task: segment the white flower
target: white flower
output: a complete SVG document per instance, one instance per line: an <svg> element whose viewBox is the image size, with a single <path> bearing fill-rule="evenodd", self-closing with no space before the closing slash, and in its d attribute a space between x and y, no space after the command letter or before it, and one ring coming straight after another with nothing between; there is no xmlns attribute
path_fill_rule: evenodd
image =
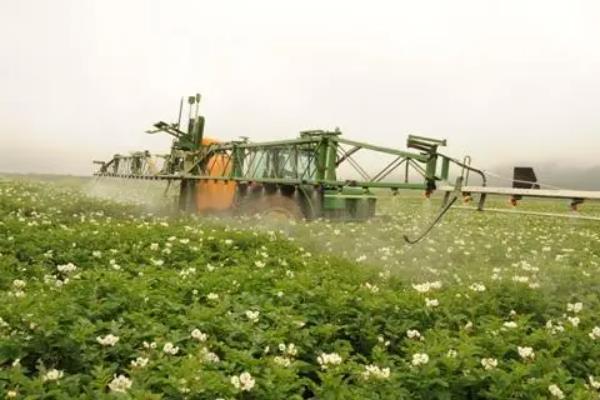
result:
<svg viewBox="0 0 600 400"><path fill-rule="evenodd" d="M514 275L516 276L513 276L512 280L516 282L525 283L529 282L529 277L527 276L520 276Z"/></svg>
<svg viewBox="0 0 600 400"><path fill-rule="evenodd" d="M507 321L509 322L504 322L503 325L506 328L513 329L518 327L517 323L513 321Z"/></svg>
<svg viewBox="0 0 600 400"><path fill-rule="evenodd" d="M70 263L63 265L59 265L57 266L57 270L62 273L69 273L74 272L77 268L74 264Z"/></svg>
<svg viewBox="0 0 600 400"><path fill-rule="evenodd" d="M379 335L377 339L378 339L378 342L382 344L384 347L388 347L390 345L390 341L389 340L385 340L385 337L383 335Z"/></svg>
<svg viewBox="0 0 600 400"><path fill-rule="evenodd" d="M365 371L361 372L364 379L368 379L373 378L382 380L387 379L389 378L390 374L390 369L388 368L381 368L375 365L369 365L365 366Z"/></svg>
<svg viewBox="0 0 600 400"><path fill-rule="evenodd" d="M22 289L26 286L26 282L23 280L15 279L14 281L13 279L12 286L16 289Z"/></svg>
<svg viewBox="0 0 600 400"><path fill-rule="evenodd" d="M341 356L339 354L335 353L321 353L317 358L317 360L322 369L326 369L331 365L337 365L341 364L342 360Z"/></svg>
<svg viewBox="0 0 600 400"><path fill-rule="evenodd" d="M11 390L7 391L6 397L9 398L16 398L18 394L19 393L15 390Z"/></svg>
<svg viewBox="0 0 600 400"><path fill-rule="evenodd" d="M62 378L64 374L63 371L62 371L55 369L50 369L44 374L43 379L44 382L49 381L56 381Z"/></svg>
<svg viewBox="0 0 600 400"><path fill-rule="evenodd" d="M410 329L406 331L406 334L409 339L417 339L417 340L421 338L421 334L420 333L418 330L410 330Z"/></svg>
<svg viewBox="0 0 600 400"><path fill-rule="evenodd" d="M567 310L568 312L572 312L576 314L580 312L582 310L583 306L584 305L580 302L578 302L573 304L569 303L567 305Z"/></svg>
<svg viewBox="0 0 600 400"><path fill-rule="evenodd" d="M93 251L92 253L93 257L98 258L100 258L102 256L102 252L100 251Z"/></svg>
<svg viewBox="0 0 600 400"><path fill-rule="evenodd" d="M201 342L205 342L207 340L208 336L208 335L202 332L198 329L194 329L191 333L191 337Z"/></svg>
<svg viewBox="0 0 600 400"><path fill-rule="evenodd" d="M486 370L490 370L496 368L498 364L497 359L493 358L485 358L481 359L481 364L484 368Z"/></svg>
<svg viewBox="0 0 600 400"><path fill-rule="evenodd" d="M373 293L377 293L379 292L379 288L377 285L371 284L368 282L367 281L364 285L365 288Z"/></svg>
<svg viewBox="0 0 600 400"><path fill-rule="evenodd" d="M469 321L464 325L464 329L467 330L471 330L473 327L473 323L470 321Z"/></svg>
<svg viewBox="0 0 600 400"><path fill-rule="evenodd" d="M486 290L486 288L483 284L479 283L473 283L470 287L471 290L478 292L482 292Z"/></svg>
<svg viewBox="0 0 600 400"><path fill-rule="evenodd" d="M207 299L213 301L215 301L219 299L219 295L215 293L210 293L207 295Z"/></svg>
<svg viewBox="0 0 600 400"><path fill-rule="evenodd" d="M148 358L138 357L136 359L131 361L131 366L135 368L142 368L146 366L148 364L149 360Z"/></svg>
<svg viewBox="0 0 600 400"><path fill-rule="evenodd" d="M418 366L427 364L429 362L429 358L428 354L424 353L415 353L417 354L413 354L411 364L416 367Z"/></svg>
<svg viewBox="0 0 600 400"><path fill-rule="evenodd" d="M458 354L459 353L455 350L453 349L449 349L447 353L447 357L452 358L456 358Z"/></svg>
<svg viewBox="0 0 600 400"><path fill-rule="evenodd" d="M565 397L564 393L562 391L556 384L553 384L548 387L549 392L555 397L559 399L564 399Z"/></svg>
<svg viewBox="0 0 600 400"><path fill-rule="evenodd" d="M532 360L535 358L535 354L532 348L530 347L524 347L518 346L518 353L521 358L525 360Z"/></svg>
<svg viewBox="0 0 600 400"><path fill-rule="evenodd" d="M297 354L297 349L295 345L296 344L291 343L286 346L286 344L281 342L278 346L279 350L283 353L292 356L296 356Z"/></svg>
<svg viewBox="0 0 600 400"><path fill-rule="evenodd" d="M229 239L227 239L223 242L228 246L231 246L233 244L233 240Z"/></svg>
<svg viewBox="0 0 600 400"><path fill-rule="evenodd" d="M426 298L425 301L426 306L431 308L439 306L439 301L436 299L432 299Z"/></svg>
<svg viewBox="0 0 600 400"><path fill-rule="evenodd" d="M244 372L238 376L231 377L231 382L234 387L239 390L246 391L250 391L255 385L255 381L252 377L248 372Z"/></svg>
<svg viewBox="0 0 600 400"><path fill-rule="evenodd" d="M157 243L153 243L150 245L150 249L154 251L158 250L159 248L159 244Z"/></svg>
<svg viewBox="0 0 600 400"><path fill-rule="evenodd" d="M413 284L412 286L417 292L422 293L426 293L433 289L439 289L443 286L442 285L440 281L437 281L433 282L427 282L420 284Z"/></svg>
<svg viewBox="0 0 600 400"><path fill-rule="evenodd" d="M595 340L600 338L600 327L597 326L592 329L592 330L588 335L591 339Z"/></svg>
<svg viewBox="0 0 600 400"><path fill-rule="evenodd" d="M156 266L162 266L164 263L164 261L160 259L156 259L152 258L150 260L153 265Z"/></svg>
<svg viewBox="0 0 600 400"><path fill-rule="evenodd" d="M143 343L144 348L149 349L156 349L157 345L156 342L153 342L149 343L145 341Z"/></svg>
<svg viewBox="0 0 600 400"><path fill-rule="evenodd" d="M266 263L262 261L258 260L256 261L254 262L256 263L254 263L257 268L261 268L261 269L265 267L266 265Z"/></svg>
<svg viewBox="0 0 600 400"><path fill-rule="evenodd" d="M99 336L96 339L97 342L104 346L113 346L119 341L119 337L111 334L108 334L103 337Z"/></svg>
<svg viewBox="0 0 600 400"><path fill-rule="evenodd" d="M203 361L206 362L213 363L217 363L221 360L220 359L217 354L214 353L210 351L205 347L201 350L201 356Z"/></svg>
<svg viewBox="0 0 600 400"><path fill-rule="evenodd" d="M580 318L578 317L569 317L567 318L573 327L578 327L578 326L580 322Z"/></svg>
<svg viewBox="0 0 600 400"><path fill-rule="evenodd" d="M179 347L175 346L170 342L167 342L163 347L163 352L167 354L174 355L176 355L179 351Z"/></svg>
<svg viewBox="0 0 600 400"><path fill-rule="evenodd" d="M291 363L291 359L287 357L277 356L276 355L273 359L274 362L279 365L284 367L288 367Z"/></svg>
<svg viewBox="0 0 600 400"><path fill-rule="evenodd" d="M548 320L546 323L546 329L547 329L553 334L555 334L559 332L563 332L564 331L564 327L560 324L560 322L556 325L554 325L552 320Z"/></svg>
<svg viewBox="0 0 600 400"><path fill-rule="evenodd" d="M259 311L255 311L247 310L245 313L246 317L252 322L254 323L258 322L260 313Z"/></svg>
<svg viewBox="0 0 600 400"><path fill-rule="evenodd" d="M588 376L588 379L590 383L591 387L597 390L600 389L600 382L596 381L592 375Z"/></svg>
<svg viewBox="0 0 600 400"><path fill-rule="evenodd" d="M114 375L114 379L108 384L109 389L114 392L124 393L129 389L130 389L132 385L132 381L130 379L123 375Z"/></svg>

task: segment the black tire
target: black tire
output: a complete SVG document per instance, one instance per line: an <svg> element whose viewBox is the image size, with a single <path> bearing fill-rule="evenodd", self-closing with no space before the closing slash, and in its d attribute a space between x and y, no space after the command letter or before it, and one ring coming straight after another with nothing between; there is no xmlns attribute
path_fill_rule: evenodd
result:
<svg viewBox="0 0 600 400"><path fill-rule="evenodd" d="M305 216L299 203L292 198L277 194L273 194L271 195L259 195L249 196L243 199L238 206L238 211L240 214L253 215L257 215L282 219L292 219L299 220L304 219Z"/></svg>

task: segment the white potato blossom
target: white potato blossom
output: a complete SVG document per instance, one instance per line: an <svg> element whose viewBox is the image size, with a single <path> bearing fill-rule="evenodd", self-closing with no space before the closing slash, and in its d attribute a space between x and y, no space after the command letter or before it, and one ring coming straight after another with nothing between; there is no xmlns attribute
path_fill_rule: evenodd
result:
<svg viewBox="0 0 600 400"><path fill-rule="evenodd" d="M342 363L342 358L339 354L335 353L321 353L317 358L317 362L318 362L322 369L326 369L330 366L334 365L338 365Z"/></svg>
<svg viewBox="0 0 600 400"><path fill-rule="evenodd" d="M148 364L149 360L148 358L141 357L137 357L136 359L131 361L131 366L135 368L142 368L146 366Z"/></svg>
<svg viewBox="0 0 600 400"><path fill-rule="evenodd" d="M102 337L103 336L98 336L96 339L97 342L103 346L115 346L115 344L119 341L119 337L111 334L109 334Z"/></svg>
<svg viewBox="0 0 600 400"><path fill-rule="evenodd" d="M518 327L517 323L513 321L503 322L503 327L510 329L513 329Z"/></svg>
<svg viewBox="0 0 600 400"><path fill-rule="evenodd" d="M56 267L59 272L64 273L69 273L73 272L78 268L72 263L67 263L69 264L59 265Z"/></svg>
<svg viewBox="0 0 600 400"><path fill-rule="evenodd" d="M379 292L379 288L378 286L374 284L370 284L369 282L366 282L364 285L365 288L375 294Z"/></svg>
<svg viewBox="0 0 600 400"><path fill-rule="evenodd" d="M362 373L363 378L368 380L372 378L382 380L388 379L390 375L390 368L381 368L375 365L365 365L365 369Z"/></svg>
<svg viewBox="0 0 600 400"><path fill-rule="evenodd" d="M481 364L485 370L491 370L497 367L498 363L497 359L493 358L484 358L482 359L481 360Z"/></svg>
<svg viewBox="0 0 600 400"><path fill-rule="evenodd" d="M247 310L245 313L246 317L252 322L254 323L258 322L259 318L260 312L258 311Z"/></svg>
<svg viewBox="0 0 600 400"><path fill-rule="evenodd" d="M296 344L290 343L287 345L284 343L280 343L278 346L279 350L283 353L292 356L296 356L297 354L297 349L295 345Z"/></svg>
<svg viewBox="0 0 600 400"><path fill-rule="evenodd" d="M286 367L287 367L291 364L292 360L290 358L286 357L279 356L275 356L273 359L274 363L281 366Z"/></svg>
<svg viewBox="0 0 600 400"><path fill-rule="evenodd" d="M149 349L156 349L157 345L156 342L148 342L144 341L143 344L144 348Z"/></svg>
<svg viewBox="0 0 600 400"><path fill-rule="evenodd" d="M458 352L456 350L452 349L449 349L446 355L449 358L456 358L458 356Z"/></svg>
<svg viewBox="0 0 600 400"><path fill-rule="evenodd" d="M553 396L558 399L565 399L565 396L562 390L555 384L551 384L553 385L548 386L548 389L552 396Z"/></svg>
<svg viewBox="0 0 600 400"><path fill-rule="evenodd" d="M409 339L415 339L417 340L421 338L421 335L419 331L417 330L410 330L410 329L406 331L406 334Z"/></svg>
<svg viewBox="0 0 600 400"><path fill-rule="evenodd" d="M15 390L8 390L6 396L8 398L16 398L18 396L18 392Z"/></svg>
<svg viewBox="0 0 600 400"><path fill-rule="evenodd" d="M216 363L220 362L220 359L217 354L214 353L210 351L209 350L209 349L205 347L201 350L200 354L203 362L212 363Z"/></svg>
<svg viewBox="0 0 600 400"><path fill-rule="evenodd" d="M576 314L582 311L583 307L583 304L580 302L578 302L573 304L569 303L567 305L567 310L568 312L572 312Z"/></svg>
<svg viewBox="0 0 600 400"><path fill-rule="evenodd" d="M205 342L207 340L208 336L208 335L202 332L198 329L194 329L191 333L191 337L201 342Z"/></svg>
<svg viewBox="0 0 600 400"><path fill-rule="evenodd" d="M13 288L17 289L21 289L25 288L26 284L25 280L15 279L12 283Z"/></svg>
<svg viewBox="0 0 600 400"><path fill-rule="evenodd" d="M570 322L572 326L576 328L580 323L580 318L578 317L567 317L568 321Z"/></svg>
<svg viewBox="0 0 600 400"><path fill-rule="evenodd" d="M56 381L62 378L64 375L63 371L55 369L49 369L43 376L43 380L44 382L49 381Z"/></svg>
<svg viewBox="0 0 600 400"><path fill-rule="evenodd" d="M426 306L431 308L438 307L439 305L439 301L436 299L432 299L426 298L425 301Z"/></svg>
<svg viewBox="0 0 600 400"><path fill-rule="evenodd" d="M546 329L548 329L551 333L552 334L556 334L564 331L564 327L562 326L560 322L558 324L554 324L552 320L548 320L546 323Z"/></svg>
<svg viewBox="0 0 600 400"><path fill-rule="evenodd" d="M176 355L179 351L179 347L175 346L170 342L167 342L163 347L163 352L167 354L174 355Z"/></svg>
<svg viewBox="0 0 600 400"><path fill-rule="evenodd" d="M249 372L244 372L238 376L232 376L230 380L233 386L237 389L243 391L250 391L255 385L255 381Z"/></svg>
<svg viewBox="0 0 600 400"><path fill-rule="evenodd" d="M390 345L390 341L385 339L386 338L382 335L378 335L377 339L379 343L381 343L384 347L388 347Z"/></svg>
<svg viewBox="0 0 600 400"><path fill-rule="evenodd" d="M215 301L219 299L219 295L215 293L210 293L207 295L207 299L213 301Z"/></svg>
<svg viewBox="0 0 600 400"><path fill-rule="evenodd" d="M600 339L600 327L597 326L592 329L592 331L587 335L593 340Z"/></svg>
<svg viewBox="0 0 600 400"><path fill-rule="evenodd" d="M414 355L413 353L411 364L416 367L427 364L429 362L429 358L428 354L424 353L415 353Z"/></svg>
<svg viewBox="0 0 600 400"><path fill-rule="evenodd" d="M594 377L590 375L588 378L590 385L592 388L597 390L600 389L600 382L595 380L595 378Z"/></svg>
<svg viewBox="0 0 600 400"><path fill-rule="evenodd" d="M525 360L532 360L535 358L535 354L532 348L530 347L525 346L525 347L518 346L518 353L521 358Z"/></svg>
<svg viewBox="0 0 600 400"><path fill-rule="evenodd" d="M417 292L422 293L426 293L434 289L439 289L442 287L442 283L440 281L436 281L434 282L426 282L419 284L413 284L412 286Z"/></svg>
<svg viewBox="0 0 600 400"><path fill-rule="evenodd" d="M127 377L123 375L114 375L114 379L108 384L109 389L113 392L121 393L125 393L130 389L132 385L132 381Z"/></svg>
<svg viewBox="0 0 600 400"><path fill-rule="evenodd" d="M486 290L486 288L483 284L479 283L473 283L470 287L471 290L477 292L482 292Z"/></svg>

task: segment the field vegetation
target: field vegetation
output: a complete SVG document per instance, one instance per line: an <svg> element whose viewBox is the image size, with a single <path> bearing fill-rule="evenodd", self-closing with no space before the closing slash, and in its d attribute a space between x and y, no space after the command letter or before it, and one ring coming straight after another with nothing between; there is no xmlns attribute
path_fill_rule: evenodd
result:
<svg viewBox="0 0 600 400"><path fill-rule="evenodd" d="M152 399L599 399L600 382L600 222L453 210L429 238L415 246L404 245L401 234L417 232L435 213L437 200L427 201L413 195L384 198L379 217L366 223L267 221L259 217L211 218L160 215L142 208L86 196L85 182L40 182L6 178L0 184L0 398L57 399L123 398ZM525 208L552 212L564 204L531 201ZM587 213L598 213L597 206L589 205Z"/></svg>

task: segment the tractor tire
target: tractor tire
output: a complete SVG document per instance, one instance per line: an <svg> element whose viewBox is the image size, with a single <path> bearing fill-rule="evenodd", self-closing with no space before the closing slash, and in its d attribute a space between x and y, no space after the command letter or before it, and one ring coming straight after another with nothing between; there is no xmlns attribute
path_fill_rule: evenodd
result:
<svg viewBox="0 0 600 400"><path fill-rule="evenodd" d="M248 215L259 215L270 219L287 220L291 219L300 220L305 217L301 207L299 203L293 199L289 197L277 194L272 195L258 196L254 196L242 200L241 204L237 207L241 214L242 213Z"/></svg>

